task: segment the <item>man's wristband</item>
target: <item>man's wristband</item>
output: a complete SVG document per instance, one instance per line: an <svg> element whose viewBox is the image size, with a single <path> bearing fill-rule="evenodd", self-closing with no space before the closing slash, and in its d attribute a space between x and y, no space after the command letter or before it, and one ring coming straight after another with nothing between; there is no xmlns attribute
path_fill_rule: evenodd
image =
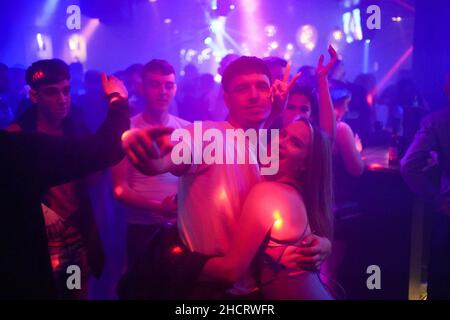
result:
<svg viewBox="0 0 450 320"><path fill-rule="evenodd" d="M112 93L108 95L107 94L107 99L109 103L110 104L116 101L117 100L118 100L122 99L121 95L117 92L114 92Z"/></svg>

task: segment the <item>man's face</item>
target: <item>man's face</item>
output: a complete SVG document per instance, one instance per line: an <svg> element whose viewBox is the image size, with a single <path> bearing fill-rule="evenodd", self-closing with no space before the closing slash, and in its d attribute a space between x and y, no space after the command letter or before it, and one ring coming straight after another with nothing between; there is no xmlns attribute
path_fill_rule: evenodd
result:
<svg viewBox="0 0 450 320"><path fill-rule="evenodd" d="M147 103L147 107L154 111L167 111L174 98L176 91L175 74L163 75L155 73L146 73L143 79L144 93Z"/></svg>
<svg viewBox="0 0 450 320"><path fill-rule="evenodd" d="M56 121L61 121L66 117L70 110L71 101L70 90L70 80L64 80L54 84L46 85L42 85L35 90L30 90L30 97L33 103L37 104L39 109L47 115L47 117Z"/></svg>
<svg viewBox="0 0 450 320"><path fill-rule="evenodd" d="M224 93L224 99L230 111L230 119L246 128L260 126L268 117L271 111L271 91L269 78L265 74L253 73L251 74L238 75L231 80L228 91Z"/></svg>

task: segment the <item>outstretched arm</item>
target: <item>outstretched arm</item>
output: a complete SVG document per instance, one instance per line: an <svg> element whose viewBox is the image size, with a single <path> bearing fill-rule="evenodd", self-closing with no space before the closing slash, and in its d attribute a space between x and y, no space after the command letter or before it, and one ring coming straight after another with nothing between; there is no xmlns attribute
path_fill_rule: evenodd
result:
<svg viewBox="0 0 450 320"><path fill-rule="evenodd" d="M12 133L3 135L2 142L3 156L9 158L5 163L12 163L10 168L17 176L28 180L33 184L39 184L46 188L73 180L108 167L118 162L123 156L121 148L121 134L129 128L128 106L126 89L121 81L113 77L107 79L103 74L103 83L105 92L109 98L110 104L106 119L96 134L82 139L78 139L63 137L57 137L40 134Z"/></svg>

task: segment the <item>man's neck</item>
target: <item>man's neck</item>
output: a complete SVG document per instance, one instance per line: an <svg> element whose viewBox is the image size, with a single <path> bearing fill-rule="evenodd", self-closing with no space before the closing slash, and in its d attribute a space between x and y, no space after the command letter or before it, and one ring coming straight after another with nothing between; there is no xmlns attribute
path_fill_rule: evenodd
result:
<svg viewBox="0 0 450 320"><path fill-rule="evenodd" d="M142 114L143 114L143 118L146 123L153 125L159 125L163 126L167 124L169 118L169 114L168 111L160 112L156 112L151 110L145 109Z"/></svg>
<svg viewBox="0 0 450 320"><path fill-rule="evenodd" d="M59 135L63 133L62 125L62 121L51 119L42 113L38 111L37 124L37 131L43 133L55 135Z"/></svg>
<svg viewBox="0 0 450 320"><path fill-rule="evenodd" d="M227 120L234 128L239 128L245 130L250 129L254 129L258 132L262 127L262 124L244 124L238 121L237 121L231 117L228 117Z"/></svg>

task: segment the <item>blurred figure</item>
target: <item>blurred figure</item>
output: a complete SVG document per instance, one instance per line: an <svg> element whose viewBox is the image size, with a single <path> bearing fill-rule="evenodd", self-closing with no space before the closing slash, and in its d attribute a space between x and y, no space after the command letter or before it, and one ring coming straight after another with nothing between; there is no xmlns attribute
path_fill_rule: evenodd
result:
<svg viewBox="0 0 450 320"><path fill-rule="evenodd" d="M10 103L10 84L8 72L8 67L4 64L0 64L0 130L6 127L14 120L14 116L13 109Z"/></svg>
<svg viewBox="0 0 450 320"><path fill-rule="evenodd" d="M360 137L364 143L368 144L373 136L375 115L374 114L375 97L371 95L376 85L376 80L374 74L359 74L353 83L348 84L349 88L351 91L352 97L349 106L349 110L352 114L351 120L349 119L349 124Z"/></svg>
<svg viewBox="0 0 450 320"><path fill-rule="evenodd" d="M435 210L432 215L431 238L428 274L428 299L450 299L450 108L446 107L440 111L433 113L423 120L419 130L401 162L401 171L405 180L414 192L421 195L430 202ZM444 90L450 102L450 73L448 73Z"/></svg>
<svg viewBox="0 0 450 320"><path fill-rule="evenodd" d="M225 120L228 114L228 109L224 101L224 93L221 85L215 87L214 91L211 96L212 102L209 112L211 120L216 121L221 121ZM217 71L220 76L223 76L224 71L229 64L240 57L236 54L228 54L223 57L219 64L219 67Z"/></svg>
<svg viewBox="0 0 450 320"><path fill-rule="evenodd" d="M282 80L283 78L284 72L287 65L287 61L286 60L279 57L273 56L269 56L271 57L267 57L263 58L263 60L269 69L272 76L272 81L277 80L275 79Z"/></svg>
<svg viewBox="0 0 450 320"><path fill-rule="evenodd" d="M84 81L85 93L76 98L73 108L73 115L77 123L87 129L90 133L94 133L105 119L108 108L107 103L105 100L101 85L101 77L99 72L94 70L88 70L84 76Z"/></svg>
<svg viewBox="0 0 450 320"><path fill-rule="evenodd" d="M360 151L357 147L360 143L359 139L355 136L349 125L342 120L348 111L348 106L352 97L350 90L344 87L341 88L333 88L331 92L336 118L336 139L333 152L333 160L334 182L335 182L334 191L336 206L349 202L354 202L356 194L356 182L355 178L361 175L364 168L364 164L361 158Z"/></svg>
<svg viewBox="0 0 450 320"><path fill-rule="evenodd" d="M204 73L199 76L198 83L198 87L199 103L197 108L198 116L195 117L199 120L212 120L212 114L211 116L212 109L215 103L214 98L215 100L215 94L219 86L216 83L212 74Z"/></svg>
<svg viewBox="0 0 450 320"><path fill-rule="evenodd" d="M125 84L129 93L130 118L142 112L145 105L145 101L143 91L142 82L142 78L143 64L134 64L125 69L123 76Z"/></svg>
<svg viewBox="0 0 450 320"><path fill-rule="evenodd" d="M333 86L334 83L341 84L346 82L346 72L343 60L338 60L333 66L329 73L328 78L332 86Z"/></svg>
<svg viewBox="0 0 450 320"><path fill-rule="evenodd" d="M86 180L77 180L48 189L42 199L42 206L48 238L48 246L59 298L68 299L87 299L88 279L91 274L97 277L101 274L104 263L103 250L91 206ZM55 136L78 137L86 135L70 115L71 104L69 67L62 61L57 59L51 60L41 60L34 63L27 71L26 79L31 88L29 93L33 106L9 128L8 131L37 132ZM66 283L67 277L66 268L71 265L78 265L81 270L81 290L68 290Z"/></svg>
<svg viewBox="0 0 450 320"><path fill-rule="evenodd" d="M199 74L198 70L196 66L192 64L189 64L184 67L184 75L180 81L178 87L178 93L176 99L178 106L178 112L180 117L186 120L191 121L200 120L198 117L199 112L197 111L199 99L198 96L198 80Z"/></svg>
<svg viewBox="0 0 450 320"><path fill-rule="evenodd" d="M297 84L301 86L307 86L305 87L315 88L316 86L317 81L316 76L317 78L315 67L307 65L300 67L297 72L300 72L301 74L298 80L297 79Z"/></svg>
<svg viewBox="0 0 450 320"><path fill-rule="evenodd" d="M382 93L379 98L379 102L387 106L388 110L387 128L392 132L396 132L399 136L405 136L406 140L410 141L419 127L420 121L424 114L424 112L428 109L425 102L422 97L417 88L409 70L400 70L398 76L398 78L395 84L388 86Z"/></svg>
<svg viewBox="0 0 450 320"><path fill-rule="evenodd" d="M84 72L84 68L81 62L74 62L69 65L69 67L71 78L71 92L72 96L76 97L84 93L83 80Z"/></svg>

